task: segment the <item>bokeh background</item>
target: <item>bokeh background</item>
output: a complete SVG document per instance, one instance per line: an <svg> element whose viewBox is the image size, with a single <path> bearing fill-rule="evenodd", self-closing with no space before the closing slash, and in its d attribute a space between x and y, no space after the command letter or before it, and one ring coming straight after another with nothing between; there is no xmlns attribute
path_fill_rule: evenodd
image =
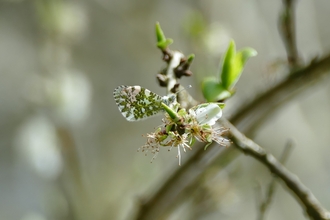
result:
<svg viewBox="0 0 330 220"><path fill-rule="evenodd" d="M237 87L237 94L228 103L224 113L228 116L239 106L247 102L287 73L286 53L278 31L278 22L282 0L211 0L179 1L143 0L134 1L122 0L73 0L69 1L53 0L9 0L0 2L0 218L6 220L80 220L131 219L140 198L151 194L178 166L176 151L163 150L151 164L151 155L146 156L136 151L146 141L141 135L152 131L160 122L160 116L136 123L129 123L120 114L111 94L118 85L140 85L164 96L166 92L156 84L155 74L164 66L160 52L156 47L154 28L156 21L160 22L166 36L175 40L171 47L187 54L193 53L197 56L192 66L193 76L182 80L182 84L194 86L188 91L197 99L202 100L199 83L203 77L218 73L219 61L230 39L234 39L238 48L252 47L258 51L258 56L249 61ZM299 176L326 208L330 209L330 167L329 163L330 145L330 95L329 77L323 80L281 107L256 133L254 140L278 157L289 139L294 139L295 147L286 166ZM257 214L256 201L256 184L265 189L272 178L267 169L249 157L242 155L224 169L209 169L210 178L201 181L199 189L168 218L173 219L255 219ZM330 52L329 0L299 0L296 5L297 45L303 63ZM302 209L294 198L283 187L279 187L268 215L269 219L305 219ZM183 155L183 161L189 153Z"/></svg>

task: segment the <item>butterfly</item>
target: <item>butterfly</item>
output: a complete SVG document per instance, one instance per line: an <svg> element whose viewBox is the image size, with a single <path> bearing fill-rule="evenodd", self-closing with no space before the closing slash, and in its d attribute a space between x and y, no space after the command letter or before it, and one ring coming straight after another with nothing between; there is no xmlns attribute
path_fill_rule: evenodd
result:
<svg viewBox="0 0 330 220"><path fill-rule="evenodd" d="M114 98L119 110L122 114L124 118L129 121L137 121L148 118L157 114L164 111L162 104L170 105L176 102L176 95L172 94L169 96L161 96L154 93L147 89L140 86L129 86L121 85L114 90L113 94Z"/></svg>

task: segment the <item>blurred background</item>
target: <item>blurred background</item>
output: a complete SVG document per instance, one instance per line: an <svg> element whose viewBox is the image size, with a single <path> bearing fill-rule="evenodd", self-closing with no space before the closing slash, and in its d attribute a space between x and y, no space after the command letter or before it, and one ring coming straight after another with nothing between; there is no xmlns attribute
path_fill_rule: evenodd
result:
<svg viewBox="0 0 330 220"><path fill-rule="evenodd" d="M160 52L156 47L154 28L157 21L161 24L166 36L175 40L170 49L177 49L187 54L194 53L196 57L191 68L194 73L193 77L183 79L181 84L194 86L189 91L195 98L201 100L200 83L203 77L217 74L221 57L230 39L234 39L238 49L248 46L258 50L258 56L249 61L237 86L237 94L228 103L224 112L227 117L239 106L252 99L258 93L268 88L287 73L286 52L277 28L282 0L211 0L179 1L143 0L136 1L92 0L7 0L0 3L0 197L0 220L82 220L131 219L139 200L161 185L172 172L178 168L175 150L169 152L165 148L151 164L151 155L145 156L136 150L146 142L141 135L150 132L161 123L161 116L135 123L128 123L120 114L112 96L113 90L120 85L140 85L164 96L166 91L157 85L155 76L164 66ZM330 166L329 162L330 146L330 93L329 78L326 78L283 106L256 132L255 141L278 157L289 139L294 139L295 147L286 166L299 176L326 208L330 209ZM257 214L255 189L258 184L265 190L271 178L268 170L250 157L242 155L224 169L207 170L210 177L200 181L199 189L168 218L172 219L255 219ZM329 0L299 0L296 5L297 45L303 63L330 52ZM279 187L266 219L305 219L302 208L285 188ZM183 161L191 152L183 154Z"/></svg>

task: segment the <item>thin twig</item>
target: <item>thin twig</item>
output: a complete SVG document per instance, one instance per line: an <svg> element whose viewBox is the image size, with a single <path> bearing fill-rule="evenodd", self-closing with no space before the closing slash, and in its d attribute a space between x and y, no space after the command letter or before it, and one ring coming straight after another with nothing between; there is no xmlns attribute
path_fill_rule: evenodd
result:
<svg viewBox="0 0 330 220"><path fill-rule="evenodd" d="M315 197L311 191L302 183L296 175L288 170L272 155L264 150L264 149L241 133L239 130L228 121L222 118L223 125L230 129L230 133L231 139L237 148L245 154L251 156L256 159L262 163L274 174L283 181L292 192L297 197L304 207L306 212L308 216L315 220L326 220L330 219L330 212L323 208L319 201Z"/></svg>
<svg viewBox="0 0 330 220"><path fill-rule="evenodd" d="M274 176L271 181L268 187L266 194L266 198L261 203L259 207L259 213L258 220L263 220L265 217L266 212L268 208L272 201L273 196L276 190L277 186L276 181L277 183L277 176ZM280 163L284 165L293 147L293 141L291 140L289 140L285 147L279 160L280 162Z"/></svg>
<svg viewBox="0 0 330 220"><path fill-rule="evenodd" d="M299 62L299 58L297 46L296 42L295 21L295 0L283 0L283 8L280 17L279 26L279 30L283 40L287 54L287 57L290 68L294 69L298 66Z"/></svg>
<svg viewBox="0 0 330 220"><path fill-rule="evenodd" d="M167 181L163 181L158 190L150 197L140 204L139 210L135 219L157 219L171 209L177 207L177 202L180 202L182 198L192 192L186 190L197 181L201 174L213 163L217 162L224 166L231 162L238 155L234 148L220 148L217 146L210 146L205 152L203 147L196 147L188 161L172 174ZM307 86L320 79L325 75L330 73L330 54L322 59L314 62L303 68L292 73L288 73L289 77L274 86L240 108L229 120L243 132L247 134L250 129L258 124L260 125L265 115L268 115L299 93L303 91ZM229 161L228 157L233 157Z"/></svg>

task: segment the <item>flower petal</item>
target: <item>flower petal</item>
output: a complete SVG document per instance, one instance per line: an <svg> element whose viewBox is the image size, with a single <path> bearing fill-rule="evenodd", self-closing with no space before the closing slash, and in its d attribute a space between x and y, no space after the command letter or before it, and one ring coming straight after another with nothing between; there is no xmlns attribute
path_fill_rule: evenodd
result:
<svg viewBox="0 0 330 220"><path fill-rule="evenodd" d="M204 124L214 125L217 120L222 117L222 111L220 107L217 104L213 103L206 103L208 104L203 104L196 106L196 108L194 110L196 114L196 118L199 124L203 125Z"/></svg>

